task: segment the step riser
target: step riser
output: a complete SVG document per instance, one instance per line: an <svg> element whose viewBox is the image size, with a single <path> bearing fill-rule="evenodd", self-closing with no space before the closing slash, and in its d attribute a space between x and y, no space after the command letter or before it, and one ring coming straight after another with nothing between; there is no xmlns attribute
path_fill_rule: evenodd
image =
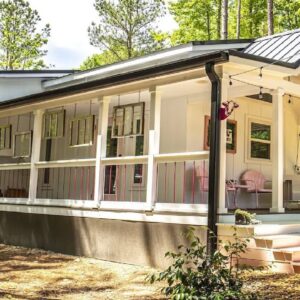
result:
<svg viewBox="0 0 300 300"><path fill-rule="evenodd" d="M245 243L247 239L248 240L247 242L247 246L250 248L255 248L256 246L256 242L254 238L238 238L242 241L245 241ZM222 241L223 244L227 242L233 242L231 243L235 242L235 239L231 236L218 236L218 240L221 241Z"/></svg>
<svg viewBox="0 0 300 300"><path fill-rule="evenodd" d="M299 251L295 252L288 253L280 251L276 252L275 250L274 253L274 259L277 260L286 261L295 262L300 261L300 253Z"/></svg>
<svg viewBox="0 0 300 300"><path fill-rule="evenodd" d="M256 246L258 247L271 249L286 248L296 247L300 247L300 239L298 238L282 239L278 239L274 238L273 240L267 239L269 240L261 239L256 239Z"/></svg>
<svg viewBox="0 0 300 300"><path fill-rule="evenodd" d="M260 260L251 259L241 258L239 261L239 265L243 265L250 266L256 268L261 268L265 269L269 271L281 273L293 273L295 272L293 267L292 264L291 264L287 262L271 262ZM299 266L299 270L300 272L300 268Z"/></svg>
<svg viewBox="0 0 300 300"><path fill-rule="evenodd" d="M300 266L293 266L293 269L294 273L299 274L300 274Z"/></svg>

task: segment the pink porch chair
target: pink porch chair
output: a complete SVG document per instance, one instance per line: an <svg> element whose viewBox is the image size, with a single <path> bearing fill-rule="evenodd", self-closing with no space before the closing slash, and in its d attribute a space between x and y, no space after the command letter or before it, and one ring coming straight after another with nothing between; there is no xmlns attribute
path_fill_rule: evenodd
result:
<svg viewBox="0 0 300 300"><path fill-rule="evenodd" d="M253 170L247 170L242 174L240 179L242 184L245 184L246 189L245 187L246 192L250 193L255 194L256 200L256 208L258 208L258 200L259 194L261 194L272 193L272 189L266 189L265 187L265 183L268 182L272 182L267 180L266 179L263 174L257 171Z"/></svg>
<svg viewBox="0 0 300 300"><path fill-rule="evenodd" d="M207 193L208 191L209 186L208 171L204 164L202 164L196 168L196 177L198 178L200 191L201 195L201 198L203 202L204 197L204 193Z"/></svg>
<svg viewBox="0 0 300 300"><path fill-rule="evenodd" d="M203 164L202 164L196 168L196 177L198 178L201 196L201 199L204 199L204 193L207 193L209 188L209 184L208 169L204 167L206 166ZM234 200L235 198L236 193L236 189L233 185L229 184L228 185L226 181L226 199L228 209L229 207L229 200L228 202L229 196L229 192L233 192L234 196Z"/></svg>

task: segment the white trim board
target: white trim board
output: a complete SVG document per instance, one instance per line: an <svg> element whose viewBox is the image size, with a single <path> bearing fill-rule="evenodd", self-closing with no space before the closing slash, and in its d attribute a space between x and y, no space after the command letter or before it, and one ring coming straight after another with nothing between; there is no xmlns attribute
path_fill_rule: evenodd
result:
<svg viewBox="0 0 300 300"><path fill-rule="evenodd" d="M142 222L165 223L175 224L198 225L207 226L207 217L205 216L194 215L194 216L162 214L155 213L135 212L117 212L109 211L87 210L82 210L69 208L53 207L46 207L22 205L14 205L0 204L0 211L8 212L25 213L47 215L65 216L74 217L79 217L101 219L118 220L129 221Z"/></svg>

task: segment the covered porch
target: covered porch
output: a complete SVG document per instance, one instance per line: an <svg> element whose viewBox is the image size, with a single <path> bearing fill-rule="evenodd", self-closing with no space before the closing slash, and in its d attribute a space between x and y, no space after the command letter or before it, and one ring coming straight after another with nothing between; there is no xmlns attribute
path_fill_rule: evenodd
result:
<svg viewBox="0 0 300 300"><path fill-rule="evenodd" d="M205 224L207 211L207 191L200 190L200 169L207 173L209 166L209 151L203 148L204 123L197 124L197 118L205 119L205 115L210 115L211 84L205 73L204 67L198 67L191 70L176 73L171 76L157 78L124 86L115 86L104 90L100 89L61 98L56 98L31 105L10 107L0 112L0 206L23 211L26 207L35 210L50 212L57 207L76 209L87 215L99 210L108 218L117 218L160 222Z"/></svg>
<svg viewBox="0 0 300 300"><path fill-rule="evenodd" d="M5 204L63 207L112 211L170 213L183 220L182 213L185 217L194 216L189 219L204 222L208 209L211 96L211 84L202 67L196 70L177 74L170 78L162 78L124 88L114 87L101 96L101 92L95 91L86 95L80 95L38 104L21 108L12 108L0 114L0 185L1 193L0 203ZM263 79L251 74L253 67L237 78L231 75L241 72L236 62L218 68L221 79L222 102L232 100L240 106L227 119L221 122L219 197L218 209L220 214L232 212L236 207L264 212L282 213L286 210L298 209L298 193L300 182L296 168L298 151L300 102L297 97L299 85L280 78L269 78L274 75L274 70L264 70ZM257 174L262 175L266 180L257 191L252 186L251 179L256 186ZM246 171L256 171L248 183L242 178ZM287 92L280 88L284 83L288 86Z"/></svg>

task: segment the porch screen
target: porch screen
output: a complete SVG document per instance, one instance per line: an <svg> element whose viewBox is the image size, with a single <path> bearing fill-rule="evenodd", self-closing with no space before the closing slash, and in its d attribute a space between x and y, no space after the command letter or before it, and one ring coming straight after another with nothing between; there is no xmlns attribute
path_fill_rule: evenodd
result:
<svg viewBox="0 0 300 300"><path fill-rule="evenodd" d="M250 145L250 156L251 158L260 159L265 159L270 160L271 158L271 126L267 124L264 124L255 122L251 122Z"/></svg>

